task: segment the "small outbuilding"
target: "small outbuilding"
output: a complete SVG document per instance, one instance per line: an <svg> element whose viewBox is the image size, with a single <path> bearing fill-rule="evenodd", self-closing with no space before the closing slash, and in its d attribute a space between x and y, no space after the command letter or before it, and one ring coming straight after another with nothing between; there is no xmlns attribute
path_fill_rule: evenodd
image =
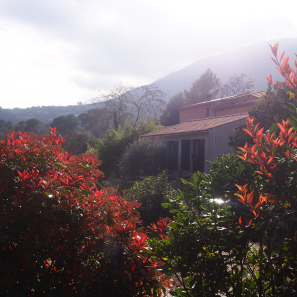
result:
<svg viewBox="0 0 297 297"><path fill-rule="evenodd" d="M168 152L171 160L169 169L174 177L187 177L192 175L196 171L207 172L208 168L206 160L213 161L218 155L227 154L232 152L231 148L227 146L228 135L234 134L234 128L246 122L247 113L238 114L193 120L161 129L157 131L151 132L141 136L142 137L159 137L165 140L168 145Z"/></svg>
<svg viewBox="0 0 297 297"><path fill-rule="evenodd" d="M232 149L227 144L228 140L228 136L234 134L234 129L245 122L248 115L247 111L251 110L256 104L264 99L265 92L256 92L216 99L182 107L179 109L180 113L180 124L163 128L157 131L151 132L140 137L159 137L166 141L168 145L168 152L171 161L169 165L169 169L173 177L190 177L195 171L208 172L208 166L206 161L214 161L218 155L231 153Z"/></svg>

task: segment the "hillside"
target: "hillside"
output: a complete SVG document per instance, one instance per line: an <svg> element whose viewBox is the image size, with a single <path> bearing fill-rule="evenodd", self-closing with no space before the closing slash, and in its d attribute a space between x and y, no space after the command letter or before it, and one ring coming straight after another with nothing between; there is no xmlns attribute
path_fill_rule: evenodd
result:
<svg viewBox="0 0 297 297"><path fill-rule="evenodd" d="M273 45L278 41L262 41L242 48L202 59L178 71L172 73L158 80L153 83L161 90L166 93L166 98L167 100L177 93L177 92L190 89L193 81L197 79L209 68L221 79L222 83L225 83L229 77L235 74L246 73L250 77L255 79L254 91L265 91L267 88L267 83L266 76L272 74L274 81L278 80L282 81L283 79L276 69L275 65L271 59L272 54L268 43ZM289 55L291 61L294 60L294 53L297 53L297 38L290 39L286 39L278 40L279 44L279 54L286 50L285 56Z"/></svg>
<svg viewBox="0 0 297 297"><path fill-rule="evenodd" d="M254 91L265 91L267 88L267 83L266 76L272 74L274 81L283 80L271 59L272 54L268 43L274 44L278 41L262 41L242 48L217 55L208 57L195 62L188 66L178 71L171 73L164 77L157 80L153 83L166 94L165 100L169 100L176 93L185 89L189 90L193 82L197 79L209 68L221 79L222 83L225 83L229 77L235 74L245 73L255 80ZM33 107L24 109L19 108L9 109L4 109L0 108L0 119L7 121L11 121L15 124L20 121L35 117L41 120L46 124L50 122L55 117L71 113L77 115L89 109L99 107L91 104L86 105L52 106ZM294 53L297 53L297 37L290 39L286 39L278 40L280 45L279 50L279 54L286 50L286 56L289 55L291 62L294 58Z"/></svg>
<svg viewBox="0 0 297 297"><path fill-rule="evenodd" d="M0 119L13 122L15 124L20 121L25 120L32 118L38 118L46 124L52 121L56 117L62 115L73 114L77 116L87 110L98 107L94 104L88 104L86 105L80 105L58 106L42 106L26 108L22 108L4 109L0 108Z"/></svg>

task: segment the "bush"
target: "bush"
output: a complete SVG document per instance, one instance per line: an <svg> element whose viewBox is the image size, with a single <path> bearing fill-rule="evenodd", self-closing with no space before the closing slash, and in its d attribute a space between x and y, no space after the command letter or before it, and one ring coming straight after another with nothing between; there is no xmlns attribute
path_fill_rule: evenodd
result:
<svg viewBox="0 0 297 297"><path fill-rule="evenodd" d="M167 202L166 195L172 195L173 190L172 186L168 180L167 173L165 170L156 177L151 176L146 178L142 181L136 182L134 183L133 187L126 191L126 198L131 201L137 200L141 205L138 210L141 216L142 221L144 226L147 226L154 222L156 222L162 217L172 217L168 210L163 208L160 204Z"/></svg>
<svg viewBox="0 0 297 297"><path fill-rule="evenodd" d="M1 251L0 266L0 296L147 296L158 292L155 265L145 250L147 236L136 229L136 225L140 222L136 202L128 202L114 192L105 189L98 191L96 187L98 180L104 174L97 168L100 164L95 155L89 154L69 157L69 154L61 149L62 139L56 135L56 131L52 128L52 134L38 138L35 134L10 133L0 143L0 247Z"/></svg>
<svg viewBox="0 0 297 297"><path fill-rule="evenodd" d="M140 138L127 146L119 162L119 168L122 178L127 179L137 179L135 177L156 175L166 168L168 151L167 149L166 142L161 140L157 138Z"/></svg>
<svg viewBox="0 0 297 297"><path fill-rule="evenodd" d="M253 109L248 112L250 118L254 118L257 123L259 123L263 127L265 132L278 122L281 122L282 119L287 120L290 116L290 112L289 108L290 104L289 97L291 95L287 94L289 87L284 87L280 88L277 83L273 87L269 84L263 101L259 102ZM246 128L245 123L234 129L235 133L232 135L228 136L228 146L235 150L239 147L244 146L246 142L253 144L251 137L244 132L242 128Z"/></svg>
<svg viewBox="0 0 297 297"><path fill-rule="evenodd" d="M96 139L92 137L90 133L86 131L74 131L67 135L67 136L65 141L62 146L63 149L75 155L78 155L86 152L88 143L92 145L93 144L94 146Z"/></svg>
<svg viewBox="0 0 297 297"><path fill-rule="evenodd" d="M275 125L273 131L264 132L264 128L260 129L258 124L254 126L254 120L248 117L245 132L253 139L253 146L246 143L238 157L252 166L244 170L244 178L238 178L241 169L236 173L233 166L229 167L225 158L217 160L216 169L209 174L195 173L190 182L183 181L186 187L174 194L164 206L174 213L174 220L168 225L164 220L153 225L152 230L158 238L152 236L150 240L153 256L163 260L168 270L173 271L179 284L172 289L172 282L168 282L167 287L173 291L172 295L179 296L297 296L297 239L297 202L296 198L297 180L296 170L297 166L297 111L296 101L291 101L291 118ZM281 65L277 59L277 43L272 49L278 66L292 92L290 96L292 100L297 93L297 75L288 64L288 57ZM230 181L235 178L237 191L228 182L226 187L223 183L219 191L215 189L222 173L220 163L227 165L223 180ZM272 82L271 76L267 79Z"/></svg>
<svg viewBox="0 0 297 297"><path fill-rule="evenodd" d="M102 165L102 169L105 174L107 179L118 178L119 176L119 171L118 167L119 161L126 147L135 140L139 138L140 135L154 131L162 128L163 127L153 120L149 122L144 120L142 120L139 124L133 125L129 118L125 123L124 127L119 126L117 130L114 129L107 131L106 135L102 138L97 140L95 147L89 147L89 151L95 153L103 163Z"/></svg>
<svg viewBox="0 0 297 297"><path fill-rule="evenodd" d="M280 167L276 170L273 179L267 180L267 176L263 177L258 173L249 177L250 183L243 186L237 186L237 192L229 183L226 187L222 186L218 194L215 188L220 176L219 172L213 171L208 175L200 173L194 174L190 182L184 181L185 187L175 193L163 206L175 214L173 220L165 229L163 220L153 226L152 231L161 238L151 238L149 242L152 248L152 255L165 262L167 270L175 274L175 278L179 281L179 285L172 286L168 282L168 288L172 290L172 296L229 296L295 296L297 292L297 257L296 252L297 244L295 236L297 229L296 179L292 178L296 171L296 163L284 169ZM228 168L225 180L239 179L236 175L232 176L234 172ZM259 172L265 172L263 167ZM283 175L281 179L279 173ZM255 187L255 191L250 190Z"/></svg>

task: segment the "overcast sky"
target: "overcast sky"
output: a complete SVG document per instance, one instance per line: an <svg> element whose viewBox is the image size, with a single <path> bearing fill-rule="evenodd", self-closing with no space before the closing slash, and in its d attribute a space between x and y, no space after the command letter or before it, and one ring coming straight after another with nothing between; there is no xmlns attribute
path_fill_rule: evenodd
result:
<svg viewBox="0 0 297 297"><path fill-rule="evenodd" d="M52 105L68 105L90 100L98 94L99 90L106 89L119 82L137 86L150 83L207 56L216 54L263 40L297 37L297 1L291 0L284 5L279 1L254 0L244 1L214 0L203 1L145 0L25 0L0 0L0 34L1 38L0 55L0 106L4 108Z"/></svg>

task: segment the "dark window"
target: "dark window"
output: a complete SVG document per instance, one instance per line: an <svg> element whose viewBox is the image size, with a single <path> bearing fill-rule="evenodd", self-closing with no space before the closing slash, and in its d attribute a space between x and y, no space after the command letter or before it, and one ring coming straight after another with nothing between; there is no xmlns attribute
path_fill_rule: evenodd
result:
<svg viewBox="0 0 297 297"><path fill-rule="evenodd" d="M182 144L181 161L181 170L190 170L190 140L182 140Z"/></svg>
<svg viewBox="0 0 297 297"><path fill-rule="evenodd" d="M206 116L209 116L209 108L206 108Z"/></svg>
<svg viewBox="0 0 297 297"><path fill-rule="evenodd" d="M204 172L204 167L205 143L205 139L197 139L199 140L194 140L194 145L193 149L194 151L192 155L193 161L193 170L195 171L199 171Z"/></svg>
<svg viewBox="0 0 297 297"><path fill-rule="evenodd" d="M169 156L169 164L168 169L171 170L178 170L178 141L168 141L167 144L168 144Z"/></svg>

